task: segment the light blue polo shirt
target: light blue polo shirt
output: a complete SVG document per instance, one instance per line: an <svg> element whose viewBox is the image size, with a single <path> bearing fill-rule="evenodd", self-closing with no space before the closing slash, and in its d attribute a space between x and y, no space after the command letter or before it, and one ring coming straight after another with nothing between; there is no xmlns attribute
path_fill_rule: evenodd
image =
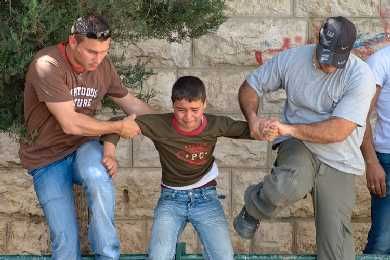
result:
<svg viewBox="0 0 390 260"><path fill-rule="evenodd" d="M307 45L302 47L289 49L274 57L249 75L246 80L259 96L282 88L287 92L282 117L282 121L289 124L308 124L323 121L333 117L344 118L359 125L345 141L326 144L321 144L303 141L310 151L317 156L319 160L343 172L359 175L363 175L364 161L360 149L364 134L366 118L369 110L371 100L375 92L375 82L371 71L366 63L352 53L345 67L333 73L324 73L314 65L313 58L315 50L315 45Z"/></svg>
<svg viewBox="0 0 390 260"><path fill-rule="evenodd" d="M390 154L390 45L379 50L372 55L367 59L367 62L370 67L371 68L375 78L375 83L381 87L380 93L378 97L376 106L377 118L374 134L374 142L375 150L382 153Z"/></svg>

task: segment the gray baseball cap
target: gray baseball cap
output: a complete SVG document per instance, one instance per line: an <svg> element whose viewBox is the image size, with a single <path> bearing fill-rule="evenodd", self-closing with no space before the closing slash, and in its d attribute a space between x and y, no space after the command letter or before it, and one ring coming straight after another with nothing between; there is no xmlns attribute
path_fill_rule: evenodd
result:
<svg viewBox="0 0 390 260"><path fill-rule="evenodd" d="M347 62L354 43L356 39L356 29L354 24L350 21L344 17L340 16L336 17L332 17L328 18L322 26L319 33L319 42L316 49L316 56L320 64L325 64L332 65L338 68L343 68Z"/></svg>

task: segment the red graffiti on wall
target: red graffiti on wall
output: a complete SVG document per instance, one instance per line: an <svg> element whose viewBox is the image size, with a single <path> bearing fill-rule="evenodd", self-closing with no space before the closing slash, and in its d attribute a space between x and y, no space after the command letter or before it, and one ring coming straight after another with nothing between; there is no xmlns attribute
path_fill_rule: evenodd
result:
<svg viewBox="0 0 390 260"><path fill-rule="evenodd" d="M374 34L374 35L367 33L360 33L357 37L357 39L354 45L353 53L365 60L369 56L373 53L378 49L390 43L390 20L386 20L385 17L390 17L390 9L385 9L381 11L380 15L383 28L383 32ZM255 50L255 58L258 65L262 65L265 61L265 58L274 56L283 51L295 46L299 46L305 44L313 43L318 40L315 39L304 42L302 36L296 36L292 39L288 37L283 37L281 45L279 48L271 48L260 51L261 50ZM318 35L320 27L319 25L315 25L314 30L317 33L314 35Z"/></svg>
<svg viewBox="0 0 390 260"><path fill-rule="evenodd" d="M282 44L280 48L272 48L262 51L255 51L255 56L256 60L259 65L263 64L263 54L267 54L267 56L273 56L277 54L282 51L286 50L292 47L292 41L290 38L286 37L284 37L282 41ZM294 45L299 45L303 44L303 40L302 36L295 36L294 39Z"/></svg>

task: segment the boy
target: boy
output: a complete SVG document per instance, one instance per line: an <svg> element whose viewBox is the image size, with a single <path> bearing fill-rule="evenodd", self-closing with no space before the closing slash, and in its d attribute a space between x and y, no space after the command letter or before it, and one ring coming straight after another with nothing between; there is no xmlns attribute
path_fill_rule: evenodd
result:
<svg viewBox="0 0 390 260"><path fill-rule="evenodd" d="M247 122L234 120L228 117L204 114L206 106L206 96L204 84L198 77L186 76L178 79L172 89L173 113L148 115L139 116L136 120L143 134L152 140L159 154L162 168L162 182L161 196L155 209L154 220L149 248L149 259L168 260L173 259L175 252L175 245L187 222L191 223L197 232L203 245L205 258L226 260L233 259L233 251L229 235L228 226L221 203L218 199L216 189L216 178L218 174L218 168L214 161L213 153L218 137L223 137L250 139L250 132ZM108 135L103 137L104 143L104 156L103 163L111 174L116 173L115 144L120 137L115 135Z"/></svg>

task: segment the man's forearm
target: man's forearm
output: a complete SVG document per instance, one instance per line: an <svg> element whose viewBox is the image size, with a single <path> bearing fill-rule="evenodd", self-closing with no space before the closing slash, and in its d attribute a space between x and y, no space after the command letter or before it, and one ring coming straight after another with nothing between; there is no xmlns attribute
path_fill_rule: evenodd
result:
<svg viewBox="0 0 390 260"><path fill-rule="evenodd" d="M64 102L47 102L46 104L49 110L57 120L61 127L64 133L72 135L93 136L99 136L103 134L116 133L125 138L131 138L140 133L140 129L134 120L136 115L126 117L122 120L118 121L101 121L94 118L88 115L76 112L72 101L66 101Z"/></svg>
<svg viewBox="0 0 390 260"><path fill-rule="evenodd" d="M75 112L74 116L72 118L67 124L63 125L63 129L66 134L78 135L85 136L99 136L105 134L113 133L120 134L123 128L123 121L104 121L98 120L94 118L84 114Z"/></svg>
<svg viewBox="0 0 390 260"><path fill-rule="evenodd" d="M370 110L367 116L366 123L366 127L362 144L360 148L363 156L365 160L366 164L371 164L369 163L378 164L379 163L378 159L376 155L375 148L373 142L373 137L371 124L370 119L371 115L375 109L377 102L377 100L380 94L382 88L380 85L376 85L376 92L371 102L370 109Z"/></svg>
<svg viewBox="0 0 390 260"><path fill-rule="evenodd" d="M360 148L365 161L368 164L375 163L373 164L379 163L378 159L376 155L375 149L373 144L373 140L371 124L368 119L367 121L366 128L362 144Z"/></svg>
<svg viewBox="0 0 390 260"><path fill-rule="evenodd" d="M283 125L286 127L283 134L287 134L298 139L315 143L320 143L324 144L329 143L340 142L346 139L352 132L356 128L356 124L348 120L340 118L332 118L325 121L309 124L301 124Z"/></svg>
<svg viewBox="0 0 390 260"><path fill-rule="evenodd" d="M140 115L145 114L153 113L154 111L151 106L139 99L135 97L131 94L130 93L125 96L126 97L120 98L112 98L112 99L116 104L120 106L125 113L129 115L132 114Z"/></svg>

